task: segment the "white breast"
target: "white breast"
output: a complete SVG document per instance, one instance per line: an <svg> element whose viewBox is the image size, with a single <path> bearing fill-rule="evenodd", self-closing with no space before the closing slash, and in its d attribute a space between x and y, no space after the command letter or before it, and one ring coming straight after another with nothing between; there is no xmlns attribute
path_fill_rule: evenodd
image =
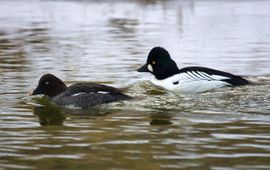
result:
<svg viewBox="0 0 270 170"><path fill-rule="evenodd" d="M190 72L189 72L177 74L173 76L163 80L158 80L155 78L152 79L151 82L156 85L172 91L176 91L183 94L191 94L203 92L208 91L212 89L220 88L226 86L230 86L230 84L226 82L219 80L228 79L228 77L216 75L209 75L203 72L198 72L192 71Z"/></svg>

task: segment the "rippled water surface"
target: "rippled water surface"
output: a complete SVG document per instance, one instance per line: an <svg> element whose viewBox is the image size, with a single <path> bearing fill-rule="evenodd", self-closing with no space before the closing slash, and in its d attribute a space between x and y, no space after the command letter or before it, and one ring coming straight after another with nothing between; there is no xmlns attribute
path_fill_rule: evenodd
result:
<svg viewBox="0 0 270 170"><path fill-rule="evenodd" d="M77 1L1 0L0 6L0 169L109 169L113 170L138 169L156 170L161 169L205 169L222 170L245 169L270 169L270 60L270 1L159 1L153 0L123 1ZM226 88L202 94L181 96L157 88L147 81L149 75L137 73L135 70L144 63L148 52L153 46L162 46L168 49L180 67L195 65L206 66L242 75L257 84L249 86L233 88ZM28 92L34 89L40 76L45 73L52 73L60 77L68 84L80 81L88 81L101 82L118 87L128 87L127 93L138 100L103 105L83 111L57 108L52 106L35 107L24 100Z"/></svg>

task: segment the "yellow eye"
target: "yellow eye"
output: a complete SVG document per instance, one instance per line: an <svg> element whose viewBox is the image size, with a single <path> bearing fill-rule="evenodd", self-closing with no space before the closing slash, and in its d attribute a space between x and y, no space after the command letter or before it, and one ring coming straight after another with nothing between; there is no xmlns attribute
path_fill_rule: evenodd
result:
<svg viewBox="0 0 270 170"><path fill-rule="evenodd" d="M153 66L155 63L156 65L156 61L152 61Z"/></svg>

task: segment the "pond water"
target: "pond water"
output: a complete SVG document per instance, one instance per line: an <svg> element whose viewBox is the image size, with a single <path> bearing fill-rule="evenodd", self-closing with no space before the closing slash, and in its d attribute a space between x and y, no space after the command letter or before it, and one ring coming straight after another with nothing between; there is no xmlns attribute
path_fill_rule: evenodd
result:
<svg viewBox="0 0 270 170"><path fill-rule="evenodd" d="M156 170L163 169L205 169L222 170L245 169L270 169L270 16L270 1L209 1L205 0L185 1L164 1L148 0L126 1L67 1L1 0L0 6L0 169L108 169L115 170L138 169ZM243 87L226 88L202 94L181 96L155 87L148 81L149 75L135 72L145 61L149 50L155 46L162 46L167 48L180 67L197 65L209 67L242 75L257 84ZM34 89L40 76L46 73L53 73L69 84L80 81L100 82L117 87L128 87L127 94L139 98L138 100L108 104L82 111L49 107L35 107L24 100L28 92Z"/></svg>

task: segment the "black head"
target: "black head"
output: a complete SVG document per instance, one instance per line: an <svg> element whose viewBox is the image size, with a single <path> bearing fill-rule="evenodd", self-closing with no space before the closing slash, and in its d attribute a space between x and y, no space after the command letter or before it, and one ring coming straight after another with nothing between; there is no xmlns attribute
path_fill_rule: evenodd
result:
<svg viewBox="0 0 270 170"><path fill-rule="evenodd" d="M51 97L55 96L61 93L66 90L67 90L67 86L58 78L55 76L51 74L45 74L40 78L39 83L37 87L32 93L32 95L43 94L48 96Z"/></svg>
<svg viewBox="0 0 270 170"><path fill-rule="evenodd" d="M178 73L179 71L179 70L175 62L171 59L170 55L167 50L161 47L155 47L148 53L147 63L137 70L139 72L149 72L153 74L157 79L161 80L171 76Z"/></svg>

